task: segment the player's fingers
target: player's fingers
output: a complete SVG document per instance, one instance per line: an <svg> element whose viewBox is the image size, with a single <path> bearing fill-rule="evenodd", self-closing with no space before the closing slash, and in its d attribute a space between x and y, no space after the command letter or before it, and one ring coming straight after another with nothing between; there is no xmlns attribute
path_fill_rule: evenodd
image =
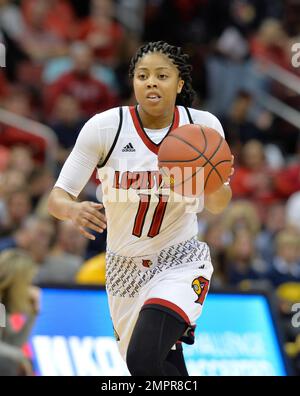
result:
<svg viewBox="0 0 300 396"><path fill-rule="evenodd" d="M88 232L83 228L85 227L80 226L78 229L80 233L88 239L93 240L97 239L96 238L94 235Z"/></svg>
<svg viewBox="0 0 300 396"><path fill-rule="evenodd" d="M103 208L104 207L103 204L94 202L91 202L91 204L94 208L98 209L98 210Z"/></svg>
<svg viewBox="0 0 300 396"><path fill-rule="evenodd" d="M85 217L92 221L93 223L98 224L101 228L102 224L106 226L107 221L106 220L106 216L102 213L101 213L96 210L92 209L88 209L84 214L82 217Z"/></svg>
<svg viewBox="0 0 300 396"><path fill-rule="evenodd" d="M105 214L102 213L95 209L91 208L90 207L87 211L89 214L95 217L100 221L105 223L105 225L107 221L106 218Z"/></svg>
<svg viewBox="0 0 300 396"><path fill-rule="evenodd" d="M102 233L104 229L103 227L95 225L95 224L90 221L86 218L82 218L80 222L80 226L83 226L85 229L88 228L100 233Z"/></svg>
<svg viewBox="0 0 300 396"><path fill-rule="evenodd" d="M105 228L97 226L90 222L89 221L87 226L88 228L93 230L99 233L103 233L104 229Z"/></svg>
<svg viewBox="0 0 300 396"><path fill-rule="evenodd" d="M106 224L106 218L105 214L101 213L100 210L105 207L102 204L93 202L89 202L88 211L90 213L95 216L101 221L105 222Z"/></svg>
<svg viewBox="0 0 300 396"><path fill-rule="evenodd" d="M88 213L86 213L84 217L96 226L100 227L101 229L105 229L106 227L106 222L101 219L98 217L92 214Z"/></svg>

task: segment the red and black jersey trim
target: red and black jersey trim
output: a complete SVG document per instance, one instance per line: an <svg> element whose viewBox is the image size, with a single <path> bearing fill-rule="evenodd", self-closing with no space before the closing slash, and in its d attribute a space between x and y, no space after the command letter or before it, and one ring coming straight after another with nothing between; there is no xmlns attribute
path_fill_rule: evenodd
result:
<svg viewBox="0 0 300 396"><path fill-rule="evenodd" d="M179 307L175 304L167 300L158 298L151 298L153 299L146 300L144 304L140 310L149 309L154 309L162 311L174 317L179 321L186 324L186 329L183 335L178 339L177 343L183 342L190 345L194 344L194 334L196 326L191 324L189 319L185 312Z"/></svg>
<svg viewBox="0 0 300 396"><path fill-rule="evenodd" d="M187 114L190 124L194 124L194 122L192 118L191 114L188 108L186 107L184 107L185 110Z"/></svg>
<svg viewBox="0 0 300 396"><path fill-rule="evenodd" d="M139 195L140 199L139 206L136 215L132 234L137 237L141 237L142 232L144 225L147 213L149 209L150 204L150 200L148 195L144 194Z"/></svg>
<svg viewBox="0 0 300 396"><path fill-rule="evenodd" d="M119 107L119 124L116 136L110 149L105 158L102 162L97 165L97 168L101 168L105 166L111 155L117 143L121 130L123 122L123 108L121 107Z"/></svg>
<svg viewBox="0 0 300 396"><path fill-rule="evenodd" d="M170 313L174 316L180 321L186 323L190 326L190 321L188 317L184 311L179 307L175 304L167 300L159 298L152 298L147 300L146 300L142 308L143 309L151 307L152 308L156 308L164 311L165 312Z"/></svg>
<svg viewBox="0 0 300 396"><path fill-rule="evenodd" d="M175 107L173 119L172 123L166 135L163 140L159 143L157 144L152 141L148 136L145 131L140 117L137 108L137 106L133 106L131 107L130 108L130 113L136 130L140 137L144 143L153 153L158 154L159 147L162 142L168 135L172 130L176 129L179 125L179 111L177 106Z"/></svg>

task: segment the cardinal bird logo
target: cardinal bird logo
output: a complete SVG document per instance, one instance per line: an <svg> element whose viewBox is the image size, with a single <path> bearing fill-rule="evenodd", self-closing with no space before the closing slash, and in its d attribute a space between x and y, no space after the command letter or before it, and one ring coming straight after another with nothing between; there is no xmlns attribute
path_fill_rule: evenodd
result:
<svg viewBox="0 0 300 396"><path fill-rule="evenodd" d="M147 259L143 259L142 262L143 267L147 268L151 268L149 267L153 265L151 264L153 264L151 260Z"/></svg>
<svg viewBox="0 0 300 396"><path fill-rule="evenodd" d="M201 276L193 280L192 285L192 287L194 291L197 295L197 300L194 302L201 304L202 306L206 295L208 291L209 281L205 278Z"/></svg>

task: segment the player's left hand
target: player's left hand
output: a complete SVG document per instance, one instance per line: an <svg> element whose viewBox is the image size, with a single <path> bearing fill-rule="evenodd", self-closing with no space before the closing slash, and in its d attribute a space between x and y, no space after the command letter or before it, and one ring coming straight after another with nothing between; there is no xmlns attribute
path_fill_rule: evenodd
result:
<svg viewBox="0 0 300 396"><path fill-rule="evenodd" d="M210 213L214 214L218 214L222 212L228 205L230 202L232 197L232 193L230 185L227 183L222 185L222 187L218 190L209 195L205 196L205 202L204 206Z"/></svg>

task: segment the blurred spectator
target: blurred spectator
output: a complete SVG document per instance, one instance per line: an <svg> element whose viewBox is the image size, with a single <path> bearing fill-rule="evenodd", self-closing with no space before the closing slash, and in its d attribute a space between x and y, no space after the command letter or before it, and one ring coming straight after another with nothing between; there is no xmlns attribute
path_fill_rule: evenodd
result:
<svg viewBox="0 0 300 396"><path fill-rule="evenodd" d="M11 192L13 193L8 194L4 200L4 212L2 216L0 214L0 237L9 236L19 228L30 213L31 209L31 204L29 192L26 188L22 188Z"/></svg>
<svg viewBox="0 0 300 396"><path fill-rule="evenodd" d="M17 41L21 41L25 30L25 25L22 13L19 7L10 0L0 0L0 25L3 30L13 39Z"/></svg>
<svg viewBox="0 0 300 396"><path fill-rule="evenodd" d="M39 289L31 285L34 274L36 270L36 266L32 260L25 252L16 249L14 250L8 250L0 254L0 302L5 306L7 314L6 327L0 329L0 375L5 376L24 376L33 375L31 362L26 358L22 351L22 347L27 341L36 317L40 309L40 301ZM10 319L12 314L21 314L26 315L25 323L19 331L15 332L12 327Z"/></svg>
<svg viewBox="0 0 300 396"><path fill-rule="evenodd" d="M53 116L53 120L50 125L56 134L58 141L59 145L59 149L57 153L57 159L60 165L62 165L66 159L75 144L76 140L81 129L86 120L83 116L81 109L80 109L78 100L74 97L70 95L61 94L63 95L59 96L55 104Z"/></svg>
<svg viewBox="0 0 300 396"><path fill-rule="evenodd" d="M204 234L199 238L209 245L211 258L214 266L214 275L211 286L215 289L223 287L226 285L225 259L226 248L228 241L228 235L226 235L226 230L223 223L221 218L219 218L208 224Z"/></svg>
<svg viewBox="0 0 300 396"><path fill-rule="evenodd" d="M93 77L91 70L93 59L92 53L89 47L83 43L77 43L72 45L71 49L71 53L74 65L73 70L63 75L55 82L47 88L46 97L46 101L47 113L53 116L53 112L55 104L59 97L63 94L73 96L78 102L81 110L84 117L89 117L95 114L115 106L117 102L116 96L111 92L105 84L100 82Z"/></svg>
<svg viewBox="0 0 300 396"><path fill-rule="evenodd" d="M282 169L278 174L276 178L276 186L283 198L288 198L291 194L295 193L300 190L300 156L298 153L298 159L294 163L290 164Z"/></svg>
<svg viewBox="0 0 300 396"><path fill-rule="evenodd" d="M15 190L22 188L26 186L26 179L24 174L19 172L18 170L13 169L9 169L4 172L5 173L0 174L0 202L4 199Z"/></svg>
<svg viewBox="0 0 300 396"><path fill-rule="evenodd" d="M288 47L288 39L287 34L283 28L282 24L279 20L273 19L264 20L259 29L257 34L253 38L251 41L251 52L254 58L256 58L260 60L264 60L268 62L274 63L288 70L292 71L292 66L290 60L290 50Z"/></svg>
<svg viewBox="0 0 300 396"><path fill-rule="evenodd" d="M234 234L239 232L241 230L245 230L251 233L254 238L258 233L261 227L261 223L255 206L250 202L246 200L239 200L237 201L233 201L224 213L223 218L224 226L227 234L228 234L227 238L229 241L232 240Z"/></svg>
<svg viewBox="0 0 300 396"><path fill-rule="evenodd" d="M2 172L3 172L7 169L10 157L10 150L4 146L0 145L0 177L2 176L1 173ZM1 192L0 193L0 198L1 196ZM1 185L1 181L0 184ZM1 187L0 188L1 191Z"/></svg>
<svg viewBox="0 0 300 396"><path fill-rule="evenodd" d="M75 36L76 39L85 41L93 50L96 58L102 63L113 67L117 63L119 51L123 44L123 41L125 36L124 31L121 25L116 19L116 6L113 0L91 0L90 16L82 21L79 25L78 30Z"/></svg>
<svg viewBox="0 0 300 396"><path fill-rule="evenodd" d="M0 105L2 105L2 102L5 97L9 94L9 85L5 75L1 68L0 69Z"/></svg>
<svg viewBox="0 0 300 396"><path fill-rule="evenodd" d="M261 113L253 121L253 116L251 116L251 112L254 100L253 96L248 91L239 91L231 107L228 117L224 120L223 125L226 132L226 137L230 145L234 147L242 145L249 141L254 139L264 143L268 142L271 138L270 133L270 128L272 124L272 118L271 114L267 112Z"/></svg>
<svg viewBox="0 0 300 396"><path fill-rule="evenodd" d="M44 13L44 17L42 21L44 30L50 32L63 39L67 39L70 38L72 31L75 27L75 17L74 12L69 0L22 0L22 7L24 16L26 20L29 25L33 22L33 16L35 9L40 7Z"/></svg>
<svg viewBox="0 0 300 396"><path fill-rule="evenodd" d="M21 14L19 10L15 4L12 4L12 0L0 0L0 43L5 45L6 51L5 62L6 66L3 71L7 77L10 81L14 82L17 75L19 65L28 58L22 47L22 39L24 35L24 25Z"/></svg>
<svg viewBox="0 0 300 396"><path fill-rule="evenodd" d="M29 253L33 260L40 266L44 264L52 246L55 235L55 228L52 219L39 217L35 216L31 216L24 222L12 236L0 239L0 251L11 248L20 248Z"/></svg>
<svg viewBox="0 0 300 396"><path fill-rule="evenodd" d="M126 29L135 35L140 39L143 32L144 26L144 15L146 3L146 0L117 0L116 3L117 4L116 13L117 18L122 24Z"/></svg>
<svg viewBox="0 0 300 396"><path fill-rule="evenodd" d="M251 93L255 98L260 94L261 89L265 89L266 83L264 77L260 74L258 74L253 60L249 56L249 46L248 42L241 34L238 30L232 27L228 27L217 40L214 47L214 52L208 55L205 62L207 73L208 100L207 107L213 114L220 116L227 116L237 94L241 91ZM254 115L262 110L256 101L253 111Z"/></svg>
<svg viewBox="0 0 300 396"><path fill-rule="evenodd" d="M262 218L264 217L264 205L268 205L274 203L280 198L280 195L273 184L274 172L266 164L263 144L255 140L251 140L244 145L242 149L241 158L242 163L241 166L237 166L231 180L231 185L233 192L233 196L236 198L246 198L251 200L257 207Z"/></svg>
<svg viewBox="0 0 300 396"><path fill-rule="evenodd" d="M31 100L30 94L24 89L17 89L19 88L12 90L9 96L5 98L3 102L3 106L6 110L23 117L30 117L32 113Z"/></svg>
<svg viewBox="0 0 300 396"><path fill-rule="evenodd" d="M278 203L273 204L267 208L266 218L265 220L263 229L261 230L256 239L256 247L260 255L266 262L270 263L275 254L275 239L278 233L284 229L286 225L286 220L285 207L283 203Z"/></svg>
<svg viewBox="0 0 300 396"><path fill-rule="evenodd" d="M72 70L74 63L70 53L72 46L70 46L68 53L64 56L57 58L57 57L50 60L44 65L42 77L42 84L48 85L53 83L60 77L64 74ZM99 63L93 62L91 69L91 73L93 77L97 80L102 83L105 81L105 83L109 88L115 92L119 92L120 88L116 79L115 70L108 66ZM126 69L126 74L128 74L127 71Z"/></svg>
<svg viewBox="0 0 300 396"><path fill-rule="evenodd" d="M24 175L26 179L30 176L34 169L34 162L32 156L32 151L31 147L28 147L15 145L11 148L10 155L10 156L8 165L9 169L14 170Z"/></svg>
<svg viewBox="0 0 300 396"><path fill-rule="evenodd" d="M118 63L115 68L116 77L118 82L119 92L121 99L123 99L123 105L133 105L135 102L135 98L133 98L133 93L132 82L128 74L128 66L132 57L133 57L136 50L141 44L139 40L135 35L131 34L126 34L125 42L120 51Z"/></svg>
<svg viewBox="0 0 300 396"><path fill-rule="evenodd" d="M229 7L231 19L235 26L237 26L242 32L248 36L256 30L260 25L262 21L269 17L277 17L281 16L281 0L233 0Z"/></svg>
<svg viewBox="0 0 300 396"><path fill-rule="evenodd" d="M33 170L28 179L28 188L30 193L31 199L32 209L38 216L41 215L41 217L48 217L48 212L46 209L46 200L48 199L48 195L54 183L54 177L52 172L49 168L45 167L38 167Z"/></svg>
<svg viewBox="0 0 300 396"><path fill-rule="evenodd" d="M64 222L60 222L58 226L58 233L56 243L54 247L48 256L45 263L41 267L35 279L36 282L41 283L66 284L73 284L75 281L75 276L84 260L88 240L80 234L76 227L70 222L66 221Z"/></svg>
<svg viewBox="0 0 300 396"><path fill-rule="evenodd" d="M286 206L286 211L287 223L300 231L300 191L299 191L295 193L288 199Z"/></svg>
<svg viewBox="0 0 300 396"><path fill-rule="evenodd" d="M263 278L266 273L267 268L265 262L259 258L255 249L254 239L250 232L244 229L235 233L232 243L228 246L226 254L227 256L227 270L226 268L228 284L232 286L238 286L242 281L249 280L258 280Z"/></svg>
<svg viewBox="0 0 300 396"><path fill-rule="evenodd" d="M9 125L5 125L0 123L0 144L6 147L11 147L17 145L22 145L27 146L36 160L41 161L44 159L45 152L46 148L46 143L45 139L41 137L34 134L30 133L30 131L24 130L23 131L21 127L17 128ZM16 92L9 95L4 101L4 108L8 111L22 117L32 118L32 111L30 103L30 98L28 94L21 92Z"/></svg>
<svg viewBox="0 0 300 396"><path fill-rule="evenodd" d="M64 39L59 34L56 29L50 30L47 24L47 19L49 14L52 1L39 0L29 2L29 11L26 15L27 26L22 38L22 47L32 60L36 62L43 62L56 56L60 56L65 54L67 50L67 47ZM24 4L28 4L27 0ZM63 27L66 28L67 24Z"/></svg>
<svg viewBox="0 0 300 396"><path fill-rule="evenodd" d="M283 16L284 26L286 30L289 34L291 36L295 36L300 35L300 4L298 0L286 0L283 2L284 8L284 14Z"/></svg>
<svg viewBox="0 0 300 396"><path fill-rule="evenodd" d="M272 282L275 287L276 287L283 283L288 282L300 282L300 234L293 229L286 229L277 234L275 241L276 255L271 263L271 269L268 277Z"/></svg>

